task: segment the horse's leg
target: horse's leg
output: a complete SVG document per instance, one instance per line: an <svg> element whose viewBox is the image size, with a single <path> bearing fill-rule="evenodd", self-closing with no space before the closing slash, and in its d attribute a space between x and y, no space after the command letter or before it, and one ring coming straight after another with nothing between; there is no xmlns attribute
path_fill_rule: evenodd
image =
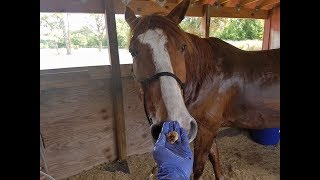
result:
<svg viewBox="0 0 320 180"><path fill-rule="evenodd" d="M218 180L225 179L224 173L220 163L218 150L215 138L217 134L218 129L223 121L223 114L225 110L230 104L235 96L239 91L239 87L237 86L232 85L232 86L222 92L216 97L215 102L212 106L208 111L207 114L211 119L210 121L213 125L215 130L212 132L214 132L214 136L211 147L209 151L209 159L213 167L216 179Z"/></svg>
<svg viewBox="0 0 320 180"><path fill-rule="evenodd" d="M198 128L198 132L197 136L194 141L194 161L193 168L194 180L198 180L201 176L203 172L205 164L206 161L210 152L210 150L214 136L214 135L213 131L210 131L200 125Z"/></svg>
<svg viewBox="0 0 320 180"><path fill-rule="evenodd" d="M221 165L219 158L219 154L218 149L216 142L216 139L214 139L214 140L211 147L209 154L209 159L213 167L216 179L220 180L225 179L224 173L222 168Z"/></svg>

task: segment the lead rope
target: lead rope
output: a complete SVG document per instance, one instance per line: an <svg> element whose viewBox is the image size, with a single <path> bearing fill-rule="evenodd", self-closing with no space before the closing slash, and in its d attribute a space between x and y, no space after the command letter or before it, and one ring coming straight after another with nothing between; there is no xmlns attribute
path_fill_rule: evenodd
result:
<svg viewBox="0 0 320 180"><path fill-rule="evenodd" d="M144 99L143 97L144 104L143 102L144 106L144 110L148 121L150 126L152 125L152 120L149 116L148 111L147 113L146 100L146 90L147 82L143 82L142 85L143 83L143 87Z"/></svg>

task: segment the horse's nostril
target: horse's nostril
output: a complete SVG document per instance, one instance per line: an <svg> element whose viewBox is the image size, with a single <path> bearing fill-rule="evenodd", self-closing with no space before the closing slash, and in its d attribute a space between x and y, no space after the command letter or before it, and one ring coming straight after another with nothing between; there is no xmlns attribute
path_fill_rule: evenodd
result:
<svg viewBox="0 0 320 180"><path fill-rule="evenodd" d="M151 126L151 134L154 140L156 141L157 140L162 129L162 125L154 124Z"/></svg>
<svg viewBox="0 0 320 180"><path fill-rule="evenodd" d="M191 143L195 138L197 134L198 128L197 122L195 120L191 120L190 123L190 130L187 131L188 135L189 143ZM151 134L155 142L157 140L162 129L162 125L164 124L153 124L151 127Z"/></svg>

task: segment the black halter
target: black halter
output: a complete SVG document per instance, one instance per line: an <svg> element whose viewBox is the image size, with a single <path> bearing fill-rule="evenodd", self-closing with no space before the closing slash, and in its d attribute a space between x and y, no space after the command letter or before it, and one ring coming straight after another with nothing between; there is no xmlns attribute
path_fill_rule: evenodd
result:
<svg viewBox="0 0 320 180"><path fill-rule="evenodd" d="M152 120L149 116L147 109L146 102L146 95L147 85L152 81L159 78L159 77L164 76L170 76L174 78L179 84L180 85L182 90L184 90L185 86L185 85L175 74L168 72L161 72L143 80L137 80L137 81L141 83L143 87L144 96L143 100L144 106L144 110L148 121L150 126L152 125ZM133 73L133 77L136 79L136 78Z"/></svg>

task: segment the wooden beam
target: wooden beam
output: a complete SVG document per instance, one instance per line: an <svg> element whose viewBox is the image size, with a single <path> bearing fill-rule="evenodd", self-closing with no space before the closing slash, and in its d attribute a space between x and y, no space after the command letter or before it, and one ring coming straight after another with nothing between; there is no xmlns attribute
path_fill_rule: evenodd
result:
<svg viewBox="0 0 320 180"><path fill-rule="evenodd" d="M85 1L81 0L54 0L56 1L48 0L40 0L40 12L59 12L82 13L104 13L104 4L103 0L90 0ZM235 8L229 7L219 7L218 10L212 10L216 8L211 8L211 17L222 17L245 18L251 18L264 19L268 18L268 12L265 10L261 10L252 17L252 9L242 9L241 13L236 12ZM131 1L129 5L134 11L138 15L146 15L157 12L160 12L165 14L170 12L178 3L166 3L165 7L160 7L160 6L151 1ZM203 5L195 4L190 6L185 16L203 17ZM112 0L114 7L114 14L124 14L125 10L125 4L118 0Z"/></svg>
<svg viewBox="0 0 320 180"><path fill-rule="evenodd" d="M231 1L227 1L229 2L225 4L224 7L236 7L237 4L239 4L240 0L229 0Z"/></svg>
<svg viewBox="0 0 320 180"><path fill-rule="evenodd" d="M260 0L240 0L239 6L240 5L241 6L245 6L250 4L255 3Z"/></svg>
<svg viewBox="0 0 320 180"><path fill-rule="evenodd" d="M216 2L220 5L224 5L230 1L231 0L217 0Z"/></svg>
<svg viewBox="0 0 320 180"><path fill-rule="evenodd" d="M203 7L204 15L202 16L201 23L201 28L205 37L209 37L210 23L210 4L204 4Z"/></svg>
<svg viewBox="0 0 320 180"><path fill-rule="evenodd" d="M199 0L199 1L191 3L192 4L197 4L195 3L203 5L208 4L212 5L218 0Z"/></svg>
<svg viewBox="0 0 320 180"><path fill-rule="evenodd" d="M144 2L140 1L132 1L128 6L134 11L136 15L148 15L154 13L161 13L166 14L170 12L178 3L166 3L165 6L161 7L156 3L152 1L148 1ZM186 16L191 16L202 17L203 13L202 9L203 9L202 5L192 5L194 6L189 6L189 8L187 12L186 11ZM113 1L115 2L114 5L116 14L122 14L125 12L125 8L124 4L120 2L120 3L116 0Z"/></svg>
<svg viewBox="0 0 320 180"><path fill-rule="evenodd" d="M104 13L104 0L40 0L40 12L61 12L80 13Z"/></svg>
<svg viewBox="0 0 320 180"><path fill-rule="evenodd" d="M258 8L257 5L258 5L263 1L265 0L258 0L254 2L249 4L246 4L245 7L250 9L254 9Z"/></svg>
<svg viewBox="0 0 320 180"><path fill-rule="evenodd" d="M264 50L268 50L269 49L270 39L270 35L271 21L271 17L269 17L269 18L265 20L264 26L263 39L262 49Z"/></svg>
<svg viewBox="0 0 320 180"><path fill-rule="evenodd" d="M259 6L261 8L272 5L279 3L280 3L280 0L265 0L263 1L259 4L256 5Z"/></svg>
<svg viewBox="0 0 320 180"><path fill-rule="evenodd" d="M261 7L262 10L270 10L279 6L280 6L280 2L278 3L272 4Z"/></svg>
<svg viewBox="0 0 320 180"><path fill-rule="evenodd" d="M238 11L233 7L225 7L221 8L211 8L211 17L230 17L231 14L232 16L232 18L244 18L263 19L267 19L268 17L268 12L267 10L263 10L255 11L254 9L240 8L240 10Z"/></svg>
<svg viewBox="0 0 320 180"><path fill-rule="evenodd" d="M180 1L176 0L166 0L166 3L177 3ZM160 1L158 2L162 2L165 0L151 0L149 1L157 2Z"/></svg>
<svg viewBox="0 0 320 180"><path fill-rule="evenodd" d="M109 50L109 59L111 63L112 79L113 106L114 117L116 129L116 135L117 148L118 156L119 160L125 160L127 152L126 143L126 134L124 114L123 97L123 92L121 80L121 73L119 59L118 47L117 36L115 16L113 5L113 1L109 0L105 0L105 8L106 28L108 40Z"/></svg>

